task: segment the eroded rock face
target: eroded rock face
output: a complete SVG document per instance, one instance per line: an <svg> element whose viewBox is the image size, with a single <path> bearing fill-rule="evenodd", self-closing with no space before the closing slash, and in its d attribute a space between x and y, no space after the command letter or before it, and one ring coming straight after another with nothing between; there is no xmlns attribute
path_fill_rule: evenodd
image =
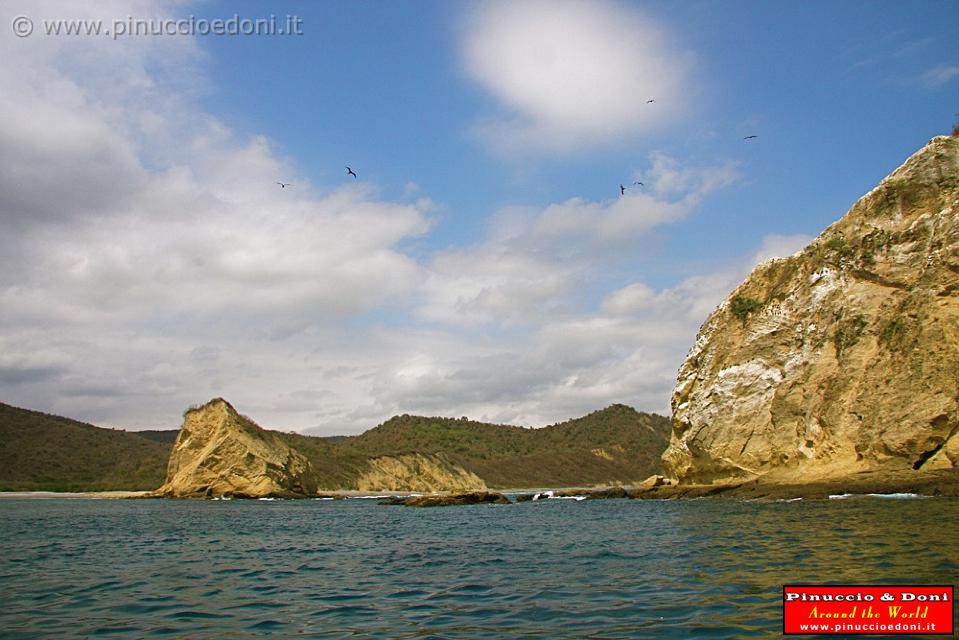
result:
<svg viewBox="0 0 959 640"><path fill-rule="evenodd" d="M368 460L368 469L356 480L356 488L361 491L412 491L433 492L437 491L460 492L486 491L487 487L484 481L477 475L433 455L413 454L395 456L383 456Z"/></svg>
<svg viewBox="0 0 959 640"><path fill-rule="evenodd" d="M308 459L285 443L274 433L263 429L237 412L227 401L217 398L201 407L187 412L169 460L166 483L158 490L159 494L171 497L195 497L229 495L241 497L300 496L316 494L317 486L313 470Z"/></svg>
<svg viewBox="0 0 959 640"><path fill-rule="evenodd" d="M708 317L680 370L672 399L673 433L663 458L667 472L685 482L707 482L764 476L789 481L817 480L867 470L924 470L954 468L959 464L959 245L959 138L938 137L931 141L797 255L763 263Z"/></svg>

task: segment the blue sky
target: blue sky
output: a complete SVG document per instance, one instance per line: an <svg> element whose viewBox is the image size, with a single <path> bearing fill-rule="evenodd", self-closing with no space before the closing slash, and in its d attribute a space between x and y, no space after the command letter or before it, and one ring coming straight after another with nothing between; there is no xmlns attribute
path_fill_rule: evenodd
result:
<svg viewBox="0 0 959 640"><path fill-rule="evenodd" d="M458 38L473 4L452 2L294 4L286 8L304 19L305 36L282 38L211 38L203 43L213 84L202 104L248 134L264 133L319 186L333 187L343 179L343 158L368 169L383 189L399 191L407 180L414 180L438 199L479 213L516 201L547 202L578 196L594 199L612 197L621 178L643 168L652 150L748 164L752 183L776 196L795 188L797 176L812 177L825 197L855 198L925 140L951 126L956 105L956 45L950 22L959 12L954 2L883 3L871 2L755 2L623 3L617 6L650 17L669 30L679 51L697 58L681 106L689 115L661 129L634 135L628 129L617 144L551 156L524 157L505 163L479 146L469 130L476 119L496 112L501 105L464 70ZM258 15L256 3L214 3L199 7L205 16ZM922 75L936 68L947 69L942 84L923 84ZM851 173L840 181L826 158L842 161ZM739 145L742 135L761 134L759 142ZM823 212L816 223L832 221L832 212ZM817 230L797 221L796 229Z"/></svg>
<svg viewBox="0 0 959 640"><path fill-rule="evenodd" d="M702 320L759 260L797 251L932 136L949 133L959 111L959 4L952 2L476 2L168 3L4 2L3 25L24 14L37 26L31 37L2 36L7 91L0 98L0 218L5 268L0 283L0 400L112 426L175 427L184 407L221 394L263 425L319 433L357 433L396 413L428 413L540 426L619 402L666 413L674 375ZM302 36L44 36L44 19L264 18L300 17ZM619 183L644 182L620 196Z"/></svg>
<svg viewBox="0 0 959 640"><path fill-rule="evenodd" d="M615 197L618 183L647 168L649 153L656 152L712 163L735 162L743 175L738 185L713 196L707 213L681 221L658 248L695 269L692 261L728 260L749 252L766 233L816 234L927 139L949 129L957 109L957 50L948 19L959 17L955 2L695 2L619 3L617 8L655 21L670 33L677 52L696 57L681 99L687 115L653 131L626 132L613 143L552 154L520 154L513 160L488 151L470 130L477 119L504 111L501 103L476 83L464 66L460 39L476 4L449 2L372 2L274 6L275 13L293 12L304 19L304 38L212 39L207 49L216 86L202 103L246 132L266 134L281 152L294 157L301 173L319 187L333 188L343 180L342 160L353 162L386 194L399 194L408 180L448 208L426 243L427 248L474 242L491 210L518 203L544 204L576 197L599 200ZM201 8L206 16L258 15L256 4L215 3ZM942 69L940 83L922 76ZM665 285L676 270L656 278ZM761 135L745 145L742 136Z"/></svg>

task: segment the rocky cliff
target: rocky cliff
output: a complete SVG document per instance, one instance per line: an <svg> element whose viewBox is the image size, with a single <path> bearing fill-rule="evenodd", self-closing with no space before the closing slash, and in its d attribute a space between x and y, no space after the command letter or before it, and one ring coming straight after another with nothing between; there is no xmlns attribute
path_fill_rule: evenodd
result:
<svg viewBox="0 0 959 640"><path fill-rule="evenodd" d="M938 137L910 158L799 254L759 265L706 321L679 372L672 399L673 432L663 459L667 472L685 482L708 482L762 477L784 481L809 481L844 476L861 471L918 472L955 468L959 462L959 258L959 138Z"/></svg>
<svg viewBox="0 0 959 640"><path fill-rule="evenodd" d="M169 459L166 482L156 493L171 497L195 497L229 495L241 497L302 496L316 493L317 483L309 460L287 444L275 433L261 428L237 412L227 401L218 398L187 412Z"/></svg>
<svg viewBox="0 0 959 640"><path fill-rule="evenodd" d="M156 493L170 497L199 497L229 495L239 497L263 497L272 496L295 497L315 495L321 482L320 476L307 456L289 443L286 435L263 429L238 412L225 400L217 398L200 407L188 410L169 459L166 482ZM372 457L356 464L354 474L340 485L323 488L369 491L469 492L486 490L486 484L480 477L437 455L411 454ZM314 462L323 463L323 456L315 457ZM328 462L335 464L335 458L330 455Z"/></svg>
<svg viewBox="0 0 959 640"><path fill-rule="evenodd" d="M409 454L397 456L384 456L370 459L368 468L357 480L356 489L363 491L418 491L433 492L437 491L468 492L485 491L487 487L485 482L478 476L435 455Z"/></svg>

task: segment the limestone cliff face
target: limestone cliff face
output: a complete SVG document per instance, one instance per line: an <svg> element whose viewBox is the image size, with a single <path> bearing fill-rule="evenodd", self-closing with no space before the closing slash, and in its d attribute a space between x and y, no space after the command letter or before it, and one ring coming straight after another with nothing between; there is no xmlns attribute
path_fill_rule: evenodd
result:
<svg viewBox="0 0 959 640"><path fill-rule="evenodd" d="M925 146L797 255L763 263L708 317L679 372L672 399L673 433L663 459L668 472L683 481L700 482L758 477L804 480L837 477L862 470L927 470L959 467L959 235L959 138L937 137Z"/></svg>
<svg viewBox="0 0 959 640"><path fill-rule="evenodd" d="M398 456L383 456L369 460L367 470L357 479L356 488L362 491L417 491L430 492L439 491L462 492L485 491L487 487L484 481L478 476L458 466L445 461L437 456L418 454L407 454Z"/></svg>
<svg viewBox="0 0 959 640"><path fill-rule="evenodd" d="M296 496L315 494L317 487L314 472L308 459L285 443L274 433L263 429L239 414L224 399L214 399L202 407L188 411L169 459L166 483L158 490L159 494L171 497L193 497L231 495L241 497Z"/></svg>

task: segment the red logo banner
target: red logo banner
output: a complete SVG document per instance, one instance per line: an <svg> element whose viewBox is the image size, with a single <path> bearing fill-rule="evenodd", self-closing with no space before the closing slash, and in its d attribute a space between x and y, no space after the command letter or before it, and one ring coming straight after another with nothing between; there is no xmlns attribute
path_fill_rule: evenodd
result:
<svg viewBox="0 0 959 640"><path fill-rule="evenodd" d="M951 635L954 631L954 587L949 585L784 585L783 590L783 634L817 634L922 635Z"/></svg>

